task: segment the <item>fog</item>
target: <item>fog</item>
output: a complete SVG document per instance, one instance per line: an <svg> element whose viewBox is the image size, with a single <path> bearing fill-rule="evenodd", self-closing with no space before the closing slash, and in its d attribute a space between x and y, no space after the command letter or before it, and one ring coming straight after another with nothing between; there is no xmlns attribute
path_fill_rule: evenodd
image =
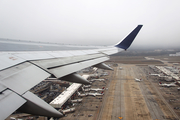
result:
<svg viewBox="0 0 180 120"><path fill-rule="evenodd" d="M90 45L111 45L115 44L121 40L139 24L143 24L143 27L136 38L136 39L132 45L132 48L136 48L161 47L165 48L168 47L180 47L180 33L179 35L180 27L180 15L179 13L180 9L179 5L180 1L176 0L171 1L167 0L108 0L63 0L52 0L54 1L46 0L0 0L0 38L4 38L22 40L39 41L48 42L69 44Z"/></svg>

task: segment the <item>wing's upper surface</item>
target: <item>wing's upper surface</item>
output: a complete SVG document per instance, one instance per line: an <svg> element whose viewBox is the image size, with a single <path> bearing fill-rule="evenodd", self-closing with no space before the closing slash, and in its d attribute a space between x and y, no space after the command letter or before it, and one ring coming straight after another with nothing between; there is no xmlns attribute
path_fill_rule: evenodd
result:
<svg viewBox="0 0 180 120"><path fill-rule="evenodd" d="M30 92L28 91L34 86L50 76L55 78L72 82L76 82L86 84L90 83L76 74L75 72L91 66L97 66L109 69L101 63L109 59L108 55L114 54L128 48L138 33L142 26L143 25L139 25L120 43L116 45L116 46L98 49L86 50L61 51L51 51L17 52L4 52L0 53L0 107L0 119L4 119L14 112L14 111L18 109L24 112L34 114L45 116L50 116L59 117L63 115L45 102Z"/></svg>

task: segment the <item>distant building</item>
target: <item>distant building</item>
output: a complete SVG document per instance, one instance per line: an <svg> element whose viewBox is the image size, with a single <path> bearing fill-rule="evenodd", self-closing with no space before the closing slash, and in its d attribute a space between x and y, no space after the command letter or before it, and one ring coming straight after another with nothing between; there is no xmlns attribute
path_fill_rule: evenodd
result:
<svg viewBox="0 0 180 120"><path fill-rule="evenodd" d="M169 54L169 56L180 56L180 52L176 52L176 54Z"/></svg>

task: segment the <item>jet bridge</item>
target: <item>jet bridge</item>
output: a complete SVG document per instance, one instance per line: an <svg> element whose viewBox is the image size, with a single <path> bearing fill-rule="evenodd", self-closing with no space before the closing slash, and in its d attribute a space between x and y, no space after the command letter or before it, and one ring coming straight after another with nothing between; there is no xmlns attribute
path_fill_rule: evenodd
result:
<svg viewBox="0 0 180 120"><path fill-rule="evenodd" d="M78 83L74 83L70 86L57 97L52 101L51 100L50 105L54 107L55 108L61 108L64 103L79 89L79 88L83 85ZM87 79L88 75L83 75L82 77L85 79Z"/></svg>
<svg viewBox="0 0 180 120"><path fill-rule="evenodd" d="M54 107L55 108L61 108L64 103L77 91L79 87L81 87L82 84L74 83L70 86L57 97L51 102L50 101L50 105Z"/></svg>
<svg viewBox="0 0 180 120"><path fill-rule="evenodd" d="M156 68L163 72L165 74L169 76L170 76L177 81L179 80L179 77L175 74L165 68L161 66L156 66Z"/></svg>

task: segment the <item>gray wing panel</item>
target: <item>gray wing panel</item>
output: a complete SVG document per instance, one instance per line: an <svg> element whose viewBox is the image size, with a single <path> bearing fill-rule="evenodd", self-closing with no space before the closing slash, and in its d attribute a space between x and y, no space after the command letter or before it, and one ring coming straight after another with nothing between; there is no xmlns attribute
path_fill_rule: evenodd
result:
<svg viewBox="0 0 180 120"><path fill-rule="evenodd" d="M3 83L0 81L0 92L3 92L6 88L7 90L7 87L1 84Z"/></svg>
<svg viewBox="0 0 180 120"><path fill-rule="evenodd" d="M0 53L0 62L1 60L0 65L0 70L5 69L14 65L24 62L26 60L23 60L23 59L13 55L12 54Z"/></svg>
<svg viewBox="0 0 180 120"><path fill-rule="evenodd" d="M21 95L43 80L50 76L50 74L48 73L36 66L26 62L26 63L21 64L10 68L2 71L0 73L0 78L1 84L12 90Z"/></svg>
<svg viewBox="0 0 180 120"><path fill-rule="evenodd" d="M52 67L63 66L69 64L71 64L84 61L95 59L102 57L107 57L103 54L93 54L91 55L83 55L79 56L65 57L53 59L40 60L36 61L30 61L33 63L37 65L38 66L42 67L43 69L54 68Z"/></svg>
<svg viewBox="0 0 180 120"><path fill-rule="evenodd" d="M0 93L0 120L4 120L5 119L16 110L26 102L27 101L15 93L9 90L5 90L1 95Z"/></svg>
<svg viewBox="0 0 180 120"><path fill-rule="evenodd" d="M29 56L29 54L28 53L27 57L25 53L21 55L19 54L4 54L0 59L2 67L0 67L1 71L0 72L0 92L4 93L0 95L0 103L1 107L0 112L5 107L9 105L13 108L11 109L8 107L4 110L7 114L2 113L2 111L0 114L0 118L4 119L11 114L21 106L21 108L28 108L33 109L28 113L38 114L50 116L52 115L55 116L62 116L62 114L56 111L49 107L46 103L42 103L42 101L38 98L27 91L37 84L43 80L47 78L52 74L59 78L70 74L80 70L97 64L105 61L109 59L109 58L105 53L96 51L92 50L94 51L87 51L87 54L85 51L76 53L71 52L67 52L71 56L65 55L62 56L64 57L57 57L60 53L56 56L56 54L51 54L46 56L45 52L43 55L39 54L35 55L35 54ZM44 110L43 114L42 114L37 111L34 113L33 112L34 109ZM32 59L29 62L28 59ZM4 62L5 66L2 66Z"/></svg>
<svg viewBox="0 0 180 120"><path fill-rule="evenodd" d="M123 49L115 48L108 48L110 49L106 49L98 52L101 52L107 55L111 55L121 51L123 51Z"/></svg>
<svg viewBox="0 0 180 120"><path fill-rule="evenodd" d="M50 69L48 70L58 78L62 77L71 73L73 73L82 69L92 66L105 61L109 59L108 57L101 57L103 58L99 58L91 60L81 62L67 65L55 68Z"/></svg>

